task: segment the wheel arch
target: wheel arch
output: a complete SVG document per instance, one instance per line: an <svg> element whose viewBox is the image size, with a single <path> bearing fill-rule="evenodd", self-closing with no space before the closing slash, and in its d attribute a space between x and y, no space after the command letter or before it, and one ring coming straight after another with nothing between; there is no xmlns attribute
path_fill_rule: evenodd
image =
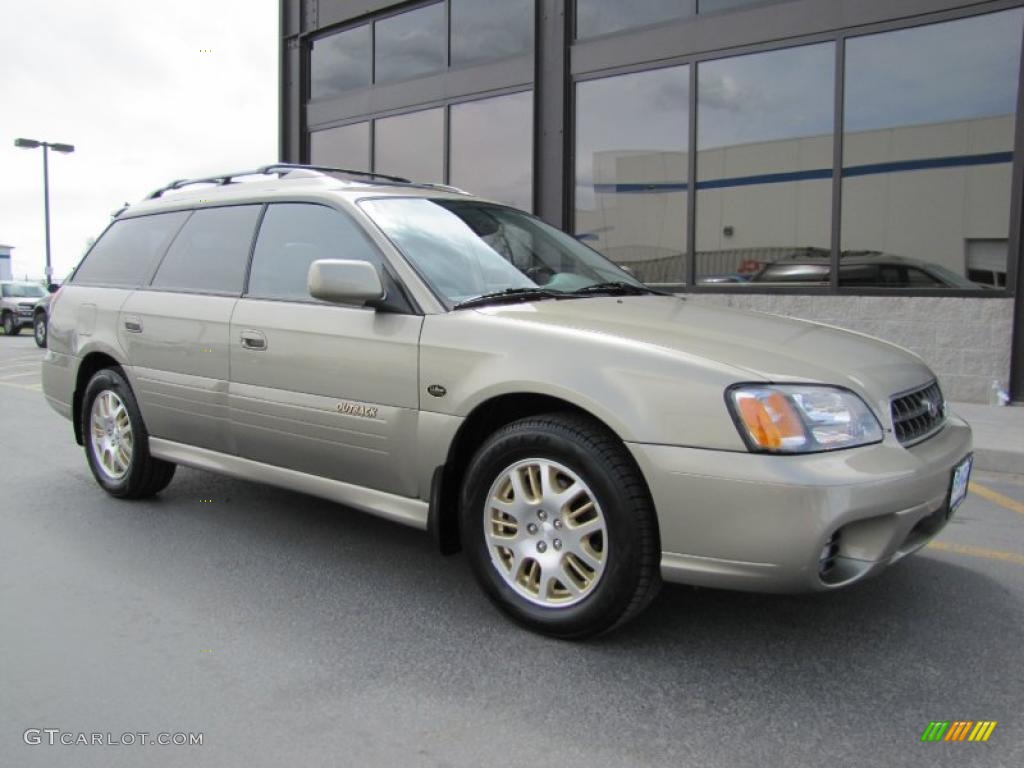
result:
<svg viewBox="0 0 1024 768"><path fill-rule="evenodd" d="M459 497L469 461L486 438L502 427L526 417L555 412L571 413L585 417L621 440L622 436L604 420L582 406L557 396L528 392L517 392L497 395L480 402L469 412L452 439L444 464L435 468L431 480L428 516L428 529L442 554L449 555L461 550L458 520Z"/></svg>
<svg viewBox="0 0 1024 768"><path fill-rule="evenodd" d="M78 445L83 445L83 439L81 422L82 404L85 390L89 382L95 373L105 368L122 368L122 363L106 352L102 351L94 351L85 355L78 366L72 400L72 419L75 438Z"/></svg>

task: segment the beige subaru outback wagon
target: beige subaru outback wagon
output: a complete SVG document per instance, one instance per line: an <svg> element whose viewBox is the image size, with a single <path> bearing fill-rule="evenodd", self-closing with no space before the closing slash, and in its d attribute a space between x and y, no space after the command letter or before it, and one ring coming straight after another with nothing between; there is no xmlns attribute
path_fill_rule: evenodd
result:
<svg viewBox="0 0 1024 768"><path fill-rule="evenodd" d="M484 591L504 611L530 628L561 637L584 637L620 625L648 605L661 581L756 591L826 591L853 584L917 550L942 529L966 493L971 464L970 428L948 410L935 375L919 357L882 341L812 323L701 306L645 286L584 244L525 213L445 187L349 171L277 164L246 173L171 184L116 215L51 305L43 384L49 404L70 419L96 481L112 496L138 500L165 489L179 464L294 489L431 532L442 553L464 550Z"/></svg>

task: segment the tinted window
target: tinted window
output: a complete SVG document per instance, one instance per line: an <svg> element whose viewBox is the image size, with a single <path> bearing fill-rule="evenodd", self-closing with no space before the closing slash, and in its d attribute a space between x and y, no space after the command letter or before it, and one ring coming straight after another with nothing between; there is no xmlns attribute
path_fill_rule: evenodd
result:
<svg viewBox="0 0 1024 768"><path fill-rule="evenodd" d="M621 0L577 0L576 7L577 18L576 25L577 37L586 38L691 16L695 13L695 0L641 0L637 2L625 2Z"/></svg>
<svg viewBox="0 0 1024 768"><path fill-rule="evenodd" d="M371 78L371 26L365 25L313 41L310 56L310 77L311 99L316 100L330 98L352 88L369 86Z"/></svg>
<svg viewBox="0 0 1024 768"><path fill-rule="evenodd" d="M480 196L496 200L526 210L532 209L532 134L533 92L525 92L455 105L450 108L449 183Z"/></svg>
<svg viewBox="0 0 1024 768"><path fill-rule="evenodd" d="M345 126L312 132L310 136L310 158L312 163L356 170L370 170L370 125L368 121Z"/></svg>
<svg viewBox="0 0 1024 768"><path fill-rule="evenodd" d="M831 205L834 117L834 44L826 43L712 61L698 64L697 134L697 277L746 275L787 254L806 249L831 250Z"/></svg>
<svg viewBox="0 0 1024 768"><path fill-rule="evenodd" d="M482 2L478 0L451 0L451 65L456 66L470 62L525 53L533 49L535 0L502 0L498 2Z"/></svg>
<svg viewBox="0 0 1024 768"><path fill-rule="evenodd" d="M247 295L254 297L311 300L308 291L308 271L312 262L319 259L366 260L378 265L381 260L379 254L360 227L346 215L327 207L313 204L288 203L270 205L261 225L254 253Z"/></svg>
<svg viewBox="0 0 1024 768"><path fill-rule="evenodd" d="M375 80L379 82L410 78L439 71L445 67L445 51L447 41L444 4L439 3L383 19L375 23Z"/></svg>
<svg viewBox="0 0 1024 768"><path fill-rule="evenodd" d="M152 282L153 288L211 293L240 294L260 206L250 205L199 210L194 213L175 238Z"/></svg>
<svg viewBox="0 0 1024 768"><path fill-rule="evenodd" d="M926 269L905 279L915 288L940 287L982 289L968 281L972 241L1005 241L1008 237L1016 103L1024 10L1015 9L966 19L848 39L846 46L845 118L841 239L843 252L876 252L882 259L897 256L929 264ZM988 265L1005 273L1005 253ZM943 276L929 284L926 273Z"/></svg>
<svg viewBox="0 0 1024 768"><path fill-rule="evenodd" d="M443 163L444 125L443 109L439 108L375 120L374 172L397 175L421 182L442 182L444 173Z"/></svg>
<svg viewBox="0 0 1024 768"><path fill-rule="evenodd" d="M636 276L647 282L681 282L684 278L688 164L688 66L682 66L580 82L576 90L575 236L618 263L630 267Z"/></svg>
<svg viewBox="0 0 1024 768"><path fill-rule="evenodd" d="M75 273L73 282L77 284L98 284L125 287L138 287L147 281L171 239L187 216L189 212L173 212L118 220L111 225L95 244Z"/></svg>

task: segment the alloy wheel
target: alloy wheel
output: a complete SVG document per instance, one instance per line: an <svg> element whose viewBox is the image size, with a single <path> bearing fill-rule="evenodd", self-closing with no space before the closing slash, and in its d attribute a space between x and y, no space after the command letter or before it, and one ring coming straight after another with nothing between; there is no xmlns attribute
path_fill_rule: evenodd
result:
<svg viewBox="0 0 1024 768"><path fill-rule="evenodd" d="M133 451L133 433L130 418L124 403L116 393L110 390L104 390L94 399L91 410L91 444L94 457L100 470L111 480L120 480L127 474L131 466Z"/></svg>
<svg viewBox="0 0 1024 768"><path fill-rule="evenodd" d="M500 472L488 492L484 515L484 531L491 562L508 586L531 603L546 607L563 607L580 602L592 592L600 580L607 562L609 545L606 521L595 495L579 475L560 463L542 458L531 458L516 462Z"/></svg>

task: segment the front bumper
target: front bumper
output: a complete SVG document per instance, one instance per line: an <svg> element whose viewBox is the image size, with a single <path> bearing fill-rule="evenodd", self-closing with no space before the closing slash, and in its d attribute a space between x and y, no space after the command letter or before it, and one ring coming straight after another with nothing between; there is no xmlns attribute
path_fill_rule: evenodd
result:
<svg viewBox="0 0 1024 768"><path fill-rule="evenodd" d="M856 449L799 456L774 456L633 443L627 444L648 482L658 514L662 548L662 577L667 581L752 591L779 592L823 591L852 584L880 570L925 545L947 522L946 506L954 466L971 452L971 431L966 423L952 415L943 430L920 444L905 449L890 434L883 443ZM837 548L827 570L822 573L821 554L833 542Z"/></svg>

